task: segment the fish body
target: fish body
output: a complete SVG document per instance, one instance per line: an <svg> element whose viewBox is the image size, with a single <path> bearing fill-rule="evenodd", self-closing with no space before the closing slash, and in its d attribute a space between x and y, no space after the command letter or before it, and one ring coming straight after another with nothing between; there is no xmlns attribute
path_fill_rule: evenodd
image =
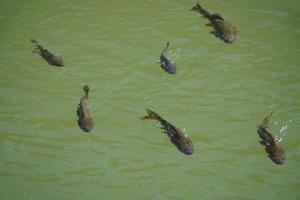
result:
<svg viewBox="0 0 300 200"><path fill-rule="evenodd" d="M153 111L149 110L147 110L148 115L142 118L143 119L152 119L156 120L160 122L164 131L169 137L171 142L176 146L178 150L187 155L189 155L193 154L194 150L194 148L191 140L185 135L176 127L165 120L163 118Z"/></svg>
<svg viewBox="0 0 300 200"><path fill-rule="evenodd" d="M50 52L46 49L45 49L40 45L39 44L36 40L32 39L31 40L31 41L35 47L35 48L34 52L38 52L41 57L48 62L48 64L55 66L62 67L64 66L64 62L62 58L62 57L55 55Z"/></svg>
<svg viewBox="0 0 300 200"><path fill-rule="evenodd" d="M274 163L279 164L283 164L285 159L285 153L281 146L278 145L274 137L267 129L269 126L269 120L272 114L271 112L271 114L264 118L261 124L261 125L258 126L257 131L258 134L261 139L260 143L265 146L265 149L268 154L268 156Z"/></svg>
<svg viewBox="0 0 300 200"><path fill-rule="evenodd" d="M80 100L80 102L77 108L76 114L77 112L78 119L77 121L79 126L83 131L87 132L91 132L94 126L92 118L88 109L88 98L89 88L86 84L83 89L85 92L85 96L83 96Z"/></svg>
<svg viewBox="0 0 300 200"><path fill-rule="evenodd" d="M168 57L166 53L168 48L169 48L170 43L169 41L166 45L166 46L162 52L161 51L159 62L162 69L166 71L166 72L171 74L175 74L177 70L176 69L176 64L171 60L172 59Z"/></svg>
<svg viewBox="0 0 300 200"><path fill-rule="evenodd" d="M211 26L215 29L211 33L223 40L226 43L231 43L235 40L237 32L238 32L234 26L229 22L227 21L217 13L211 13L202 7L199 3L199 0L197 3L191 10L194 11L201 13L204 17L208 18L210 22L210 23L206 25Z"/></svg>

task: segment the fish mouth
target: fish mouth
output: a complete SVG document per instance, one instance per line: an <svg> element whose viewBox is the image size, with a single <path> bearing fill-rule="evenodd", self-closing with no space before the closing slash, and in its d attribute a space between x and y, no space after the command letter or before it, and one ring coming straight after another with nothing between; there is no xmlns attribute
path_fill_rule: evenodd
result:
<svg viewBox="0 0 300 200"><path fill-rule="evenodd" d="M182 152L187 155L192 155L194 153L194 149L190 148L186 148L188 149L183 149Z"/></svg>
<svg viewBox="0 0 300 200"><path fill-rule="evenodd" d="M272 157L269 158L275 163L279 165L285 164L284 163L284 158Z"/></svg>
<svg viewBox="0 0 300 200"><path fill-rule="evenodd" d="M273 161L277 164L281 165L285 163L284 162L283 160L274 160L273 158Z"/></svg>

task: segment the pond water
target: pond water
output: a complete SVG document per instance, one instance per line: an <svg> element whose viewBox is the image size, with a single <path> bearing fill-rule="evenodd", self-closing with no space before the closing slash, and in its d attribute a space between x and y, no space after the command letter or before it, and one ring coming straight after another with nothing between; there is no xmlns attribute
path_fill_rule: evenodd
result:
<svg viewBox="0 0 300 200"><path fill-rule="evenodd" d="M205 25L208 20L189 10L197 1L168 0L80 1L50 0L38 1L2 0L0 8L0 65L2 73L0 89L1 94L0 169L0 200L76 199L137 200L190 200L194 199L217 200L253 200L264 199L281 200L285 199L292 200L300 199L300 148L299 144L300 94L300 31L299 2L292 0L239 1L202 0L201 4L210 11L217 12L238 28L237 40L232 44L226 44L209 33L213 29ZM184 132L194 142L195 152L192 156L182 155L161 131L159 123L151 120L144 121L139 118L146 115L147 108L155 111ZM268 158L263 146L259 144L256 126L273 110L270 131L280 139L280 144L287 153L284 165L276 165ZM78 128L75 111L83 92L82 88L86 83L90 88L89 108L95 124L94 130L87 134ZM62 56L66 64L63 68L48 65L38 54L32 53L31 37L35 39L47 49ZM177 75L168 74L161 69L157 61L166 41L170 41L171 55L177 65Z"/></svg>

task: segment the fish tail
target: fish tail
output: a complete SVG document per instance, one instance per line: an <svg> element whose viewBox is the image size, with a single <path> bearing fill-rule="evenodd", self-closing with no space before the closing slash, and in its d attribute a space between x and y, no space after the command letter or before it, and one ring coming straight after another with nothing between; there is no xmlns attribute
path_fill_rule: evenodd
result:
<svg viewBox="0 0 300 200"><path fill-rule="evenodd" d="M167 56L168 54L167 50L168 50L170 45L170 41L169 40L166 44L165 48L162 50L159 61L158 63L162 63L162 61L167 60L165 59L169 56Z"/></svg>
<svg viewBox="0 0 300 200"><path fill-rule="evenodd" d="M152 111L148 109L147 110L148 115L147 115L141 119L151 119L160 120L161 118L158 114L153 111Z"/></svg>
<svg viewBox="0 0 300 200"><path fill-rule="evenodd" d="M166 45L162 52L166 52L170 45L170 41L169 40L166 44Z"/></svg>
<svg viewBox="0 0 300 200"><path fill-rule="evenodd" d="M208 17L212 14L210 13L206 10L200 5L199 0L198 0L196 5L193 7L192 7L191 11L195 11L201 13L203 16Z"/></svg>
<svg viewBox="0 0 300 200"><path fill-rule="evenodd" d="M197 0L197 2L195 6L194 6L189 10L194 11L195 11L199 12L202 8L199 2L199 0Z"/></svg>
<svg viewBox="0 0 300 200"><path fill-rule="evenodd" d="M34 44L35 44L35 45L39 43L35 40L33 39L29 40Z"/></svg>
<svg viewBox="0 0 300 200"><path fill-rule="evenodd" d="M42 46L40 45L39 44L36 40L32 39L31 38L32 45L33 43L35 50L34 48L33 52L38 52L36 51L42 52L44 50Z"/></svg>
<svg viewBox="0 0 300 200"><path fill-rule="evenodd" d="M192 7L191 11L196 11L200 13L205 17L207 18L212 22L214 22L216 20L224 20L219 14L215 13L211 13L205 9L200 5L199 0L198 0L196 5L193 7Z"/></svg>
<svg viewBox="0 0 300 200"><path fill-rule="evenodd" d="M270 114L263 119L261 124L260 127L261 128L269 128L269 122L271 117L273 113L272 111Z"/></svg>
<svg viewBox="0 0 300 200"><path fill-rule="evenodd" d="M89 86L87 85L86 84L83 88L83 89L85 93L85 97L88 98L89 90Z"/></svg>

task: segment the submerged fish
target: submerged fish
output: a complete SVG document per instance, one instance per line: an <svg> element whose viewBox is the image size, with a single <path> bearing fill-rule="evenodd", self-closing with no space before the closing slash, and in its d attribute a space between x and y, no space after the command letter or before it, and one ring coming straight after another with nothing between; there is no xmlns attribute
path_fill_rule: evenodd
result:
<svg viewBox="0 0 300 200"><path fill-rule="evenodd" d="M60 67L64 66L64 62L62 58L62 57L53 54L46 49L45 49L40 45L39 44L36 40L32 39L31 40L35 48L36 49L32 52L38 52L41 57L48 62L48 64Z"/></svg>
<svg viewBox="0 0 300 200"><path fill-rule="evenodd" d="M192 141L177 128L165 120L156 113L150 110L147 110L148 115L142 118L143 119L152 119L157 120L161 123L162 127L163 130L164 128L164 133L165 133L169 136L170 140L178 149L178 150L187 155L189 155L193 154L194 150L193 146Z"/></svg>
<svg viewBox="0 0 300 200"><path fill-rule="evenodd" d="M77 108L77 113L78 119L77 121L79 126L83 131L87 132L91 132L93 128L93 121L90 115L88 108L88 98L89 88L86 84L83 88L84 92L85 92L85 96L83 96L80 100L80 102Z"/></svg>
<svg viewBox="0 0 300 200"><path fill-rule="evenodd" d="M171 74L175 74L176 72L176 66L174 62L168 57L166 53L168 48L169 48L170 44L170 42L167 42L166 46L162 51L160 55L160 57L159 62L162 69Z"/></svg>
<svg viewBox="0 0 300 200"><path fill-rule="evenodd" d="M279 164L283 164L285 159L285 153L283 149L278 145L275 139L271 133L269 132L268 132L267 128L269 128L269 121L272 114L271 112L271 114L264 118L262 121L261 125L258 126L257 131L257 132L262 140L263 141L260 141L261 144L266 146L266 148L265 149L268 154L268 156L274 163Z"/></svg>
<svg viewBox="0 0 300 200"><path fill-rule="evenodd" d="M206 10L200 6L199 1L198 1L196 5L193 7L192 7L191 11L195 11L200 13L205 17L209 19L210 23L206 25L211 26L215 29L211 33L222 40L227 43L231 43L235 40L237 32L238 32L234 26L230 23L229 22L224 20L219 14L215 13L211 13Z"/></svg>

